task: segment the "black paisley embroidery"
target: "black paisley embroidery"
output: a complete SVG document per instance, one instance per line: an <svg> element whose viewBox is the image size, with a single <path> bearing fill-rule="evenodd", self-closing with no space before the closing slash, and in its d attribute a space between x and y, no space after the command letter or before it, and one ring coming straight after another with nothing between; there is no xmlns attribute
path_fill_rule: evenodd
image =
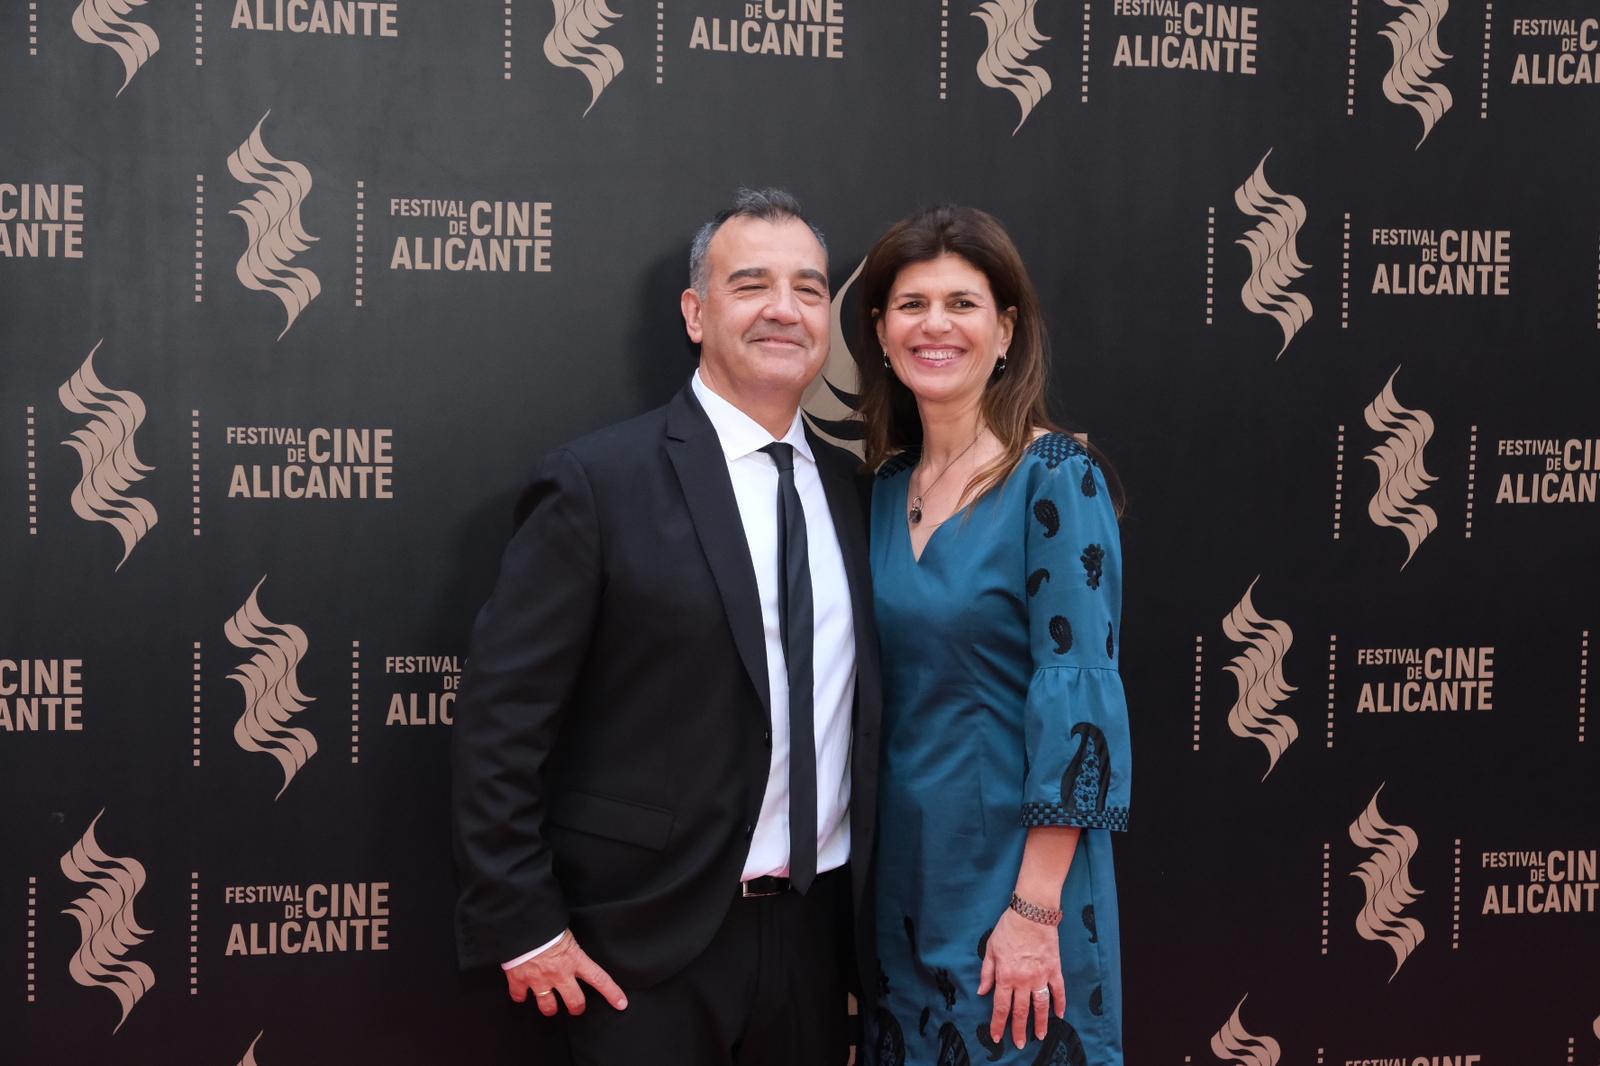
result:
<svg viewBox="0 0 1600 1066"><path fill-rule="evenodd" d="M990 1034L988 1021L978 1023L975 1034L980 1045L987 1053L989 1062L998 1061L1004 1052L1004 1045L994 1040Z"/></svg>
<svg viewBox="0 0 1600 1066"><path fill-rule="evenodd" d="M1112 624L1108 622L1108 630L1106 640L1106 653L1109 658L1115 658L1115 653L1114 630Z"/></svg>
<svg viewBox="0 0 1600 1066"><path fill-rule="evenodd" d="M1034 1062L1034 1066L1088 1066L1087 1054L1080 1038L1071 1024L1052 1015L1049 1020L1046 1038Z"/></svg>
<svg viewBox="0 0 1600 1066"><path fill-rule="evenodd" d="M1071 735L1081 737L1078 749L1062 777L1062 805L1071 811L1080 813L1105 810L1111 774L1110 759L1103 732L1091 723L1081 722L1072 727Z"/></svg>
<svg viewBox="0 0 1600 1066"><path fill-rule="evenodd" d="M1086 466L1084 475L1081 484L1081 488L1082 494L1086 497L1096 497L1098 489L1093 476L1093 470L1092 466Z"/></svg>
<svg viewBox="0 0 1600 1066"><path fill-rule="evenodd" d="M906 1054L906 1047L904 1034L897 1020L888 1010L880 1007L876 1013L876 1061L879 1066L904 1066Z"/></svg>
<svg viewBox="0 0 1600 1066"><path fill-rule="evenodd" d="M1040 568L1031 573L1028 577L1026 583L1027 595L1031 597L1037 594L1043 583L1050 579L1050 571L1044 568Z"/></svg>
<svg viewBox="0 0 1600 1066"><path fill-rule="evenodd" d="M1045 531L1043 535L1046 539L1053 538L1060 530L1060 514L1055 504L1050 499L1043 499L1036 502L1033 509L1034 516L1041 523Z"/></svg>
<svg viewBox="0 0 1600 1066"><path fill-rule="evenodd" d="M1103 561L1105 553L1102 547L1097 544L1088 544L1080 556L1080 560L1085 569L1087 586L1093 589L1098 589L1103 575Z"/></svg>
<svg viewBox="0 0 1600 1066"><path fill-rule="evenodd" d="M927 1027L931 1017L931 1007L925 1006L920 1013L918 1025L918 1032L919 1036L926 1036Z"/></svg>
<svg viewBox="0 0 1600 1066"><path fill-rule="evenodd" d="M944 999L947 1010L953 1009L957 995L957 989L954 981L948 970L941 968L934 973L936 987Z"/></svg>
<svg viewBox="0 0 1600 1066"><path fill-rule="evenodd" d="M993 929L987 929L981 934L977 943L977 955L980 960L985 960L987 944Z"/></svg>
<svg viewBox="0 0 1600 1066"><path fill-rule="evenodd" d="M1081 918L1083 925L1090 934L1089 943L1098 943L1096 916L1094 907L1091 903L1082 909Z"/></svg>
<svg viewBox="0 0 1600 1066"><path fill-rule="evenodd" d="M1056 645L1054 650L1056 654L1065 654L1070 651L1073 641L1072 627L1068 619L1063 616L1057 615L1051 618L1048 627L1051 638L1055 641Z"/></svg>
<svg viewBox="0 0 1600 1066"><path fill-rule="evenodd" d="M953 1022L944 1022L939 1031L940 1048L935 1066L971 1066L971 1061L965 1042Z"/></svg>
<svg viewBox="0 0 1600 1066"><path fill-rule="evenodd" d="M1090 996L1089 1003L1089 1008L1092 1014L1099 1016L1103 1015L1104 1011L1103 1002L1103 990L1101 985L1096 985Z"/></svg>

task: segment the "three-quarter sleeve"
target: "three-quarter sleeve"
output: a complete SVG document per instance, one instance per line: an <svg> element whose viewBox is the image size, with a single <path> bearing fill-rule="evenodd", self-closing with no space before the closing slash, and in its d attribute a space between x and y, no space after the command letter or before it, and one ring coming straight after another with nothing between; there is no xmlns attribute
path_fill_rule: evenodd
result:
<svg viewBox="0 0 1600 1066"><path fill-rule="evenodd" d="M1041 460L1034 471L1029 496L1025 547L1026 589L1033 670L1025 705L1026 776L1021 817L1023 826L1055 825L1124 830L1128 821L1132 771L1126 698L1117 668L1122 586L1120 543L1114 506L1100 469L1071 439L1053 435L1035 444Z"/></svg>

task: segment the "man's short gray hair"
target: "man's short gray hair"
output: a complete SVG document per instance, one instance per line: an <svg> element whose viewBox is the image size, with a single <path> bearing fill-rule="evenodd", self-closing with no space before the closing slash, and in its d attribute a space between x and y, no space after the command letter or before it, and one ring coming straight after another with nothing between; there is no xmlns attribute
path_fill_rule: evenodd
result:
<svg viewBox="0 0 1600 1066"><path fill-rule="evenodd" d="M822 247L825 257L827 248L823 233L805 217L799 201L785 190L777 188L752 189L741 187L735 192L732 204L698 229L692 241L689 258L689 284L702 298L706 296L709 283L707 254L711 240L726 221L737 217L753 218L772 223L794 219L806 224Z"/></svg>

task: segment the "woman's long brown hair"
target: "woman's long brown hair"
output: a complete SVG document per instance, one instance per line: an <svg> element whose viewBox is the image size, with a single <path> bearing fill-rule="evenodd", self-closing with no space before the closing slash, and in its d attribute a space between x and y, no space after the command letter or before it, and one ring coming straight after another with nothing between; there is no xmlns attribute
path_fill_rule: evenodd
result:
<svg viewBox="0 0 1600 1066"><path fill-rule="evenodd" d="M923 430L913 394L884 364L875 323L884 312L893 283L906 266L950 254L958 256L986 275L999 310L1016 308L1016 321L1004 369L995 369L979 404L984 423L1003 445L1002 455L971 478L962 495L963 506L981 497L1015 471L1037 428L1062 431L1048 410L1049 343L1036 292L1014 242L998 220L980 209L943 203L923 210L893 225L869 252L861 274L855 355L861 381L860 408L865 430L865 464L874 470L891 456L922 445ZM1099 448L1086 443L1091 455L1104 469L1119 516L1124 508L1121 488Z"/></svg>

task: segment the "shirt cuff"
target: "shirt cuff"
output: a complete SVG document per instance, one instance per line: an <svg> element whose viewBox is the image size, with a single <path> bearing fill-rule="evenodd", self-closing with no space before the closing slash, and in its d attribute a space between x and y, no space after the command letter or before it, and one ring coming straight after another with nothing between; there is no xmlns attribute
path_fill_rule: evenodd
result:
<svg viewBox="0 0 1600 1066"><path fill-rule="evenodd" d="M532 959L553 947L566 936L567 932L565 930L544 944L517 957L501 964L503 970L510 970Z"/></svg>

